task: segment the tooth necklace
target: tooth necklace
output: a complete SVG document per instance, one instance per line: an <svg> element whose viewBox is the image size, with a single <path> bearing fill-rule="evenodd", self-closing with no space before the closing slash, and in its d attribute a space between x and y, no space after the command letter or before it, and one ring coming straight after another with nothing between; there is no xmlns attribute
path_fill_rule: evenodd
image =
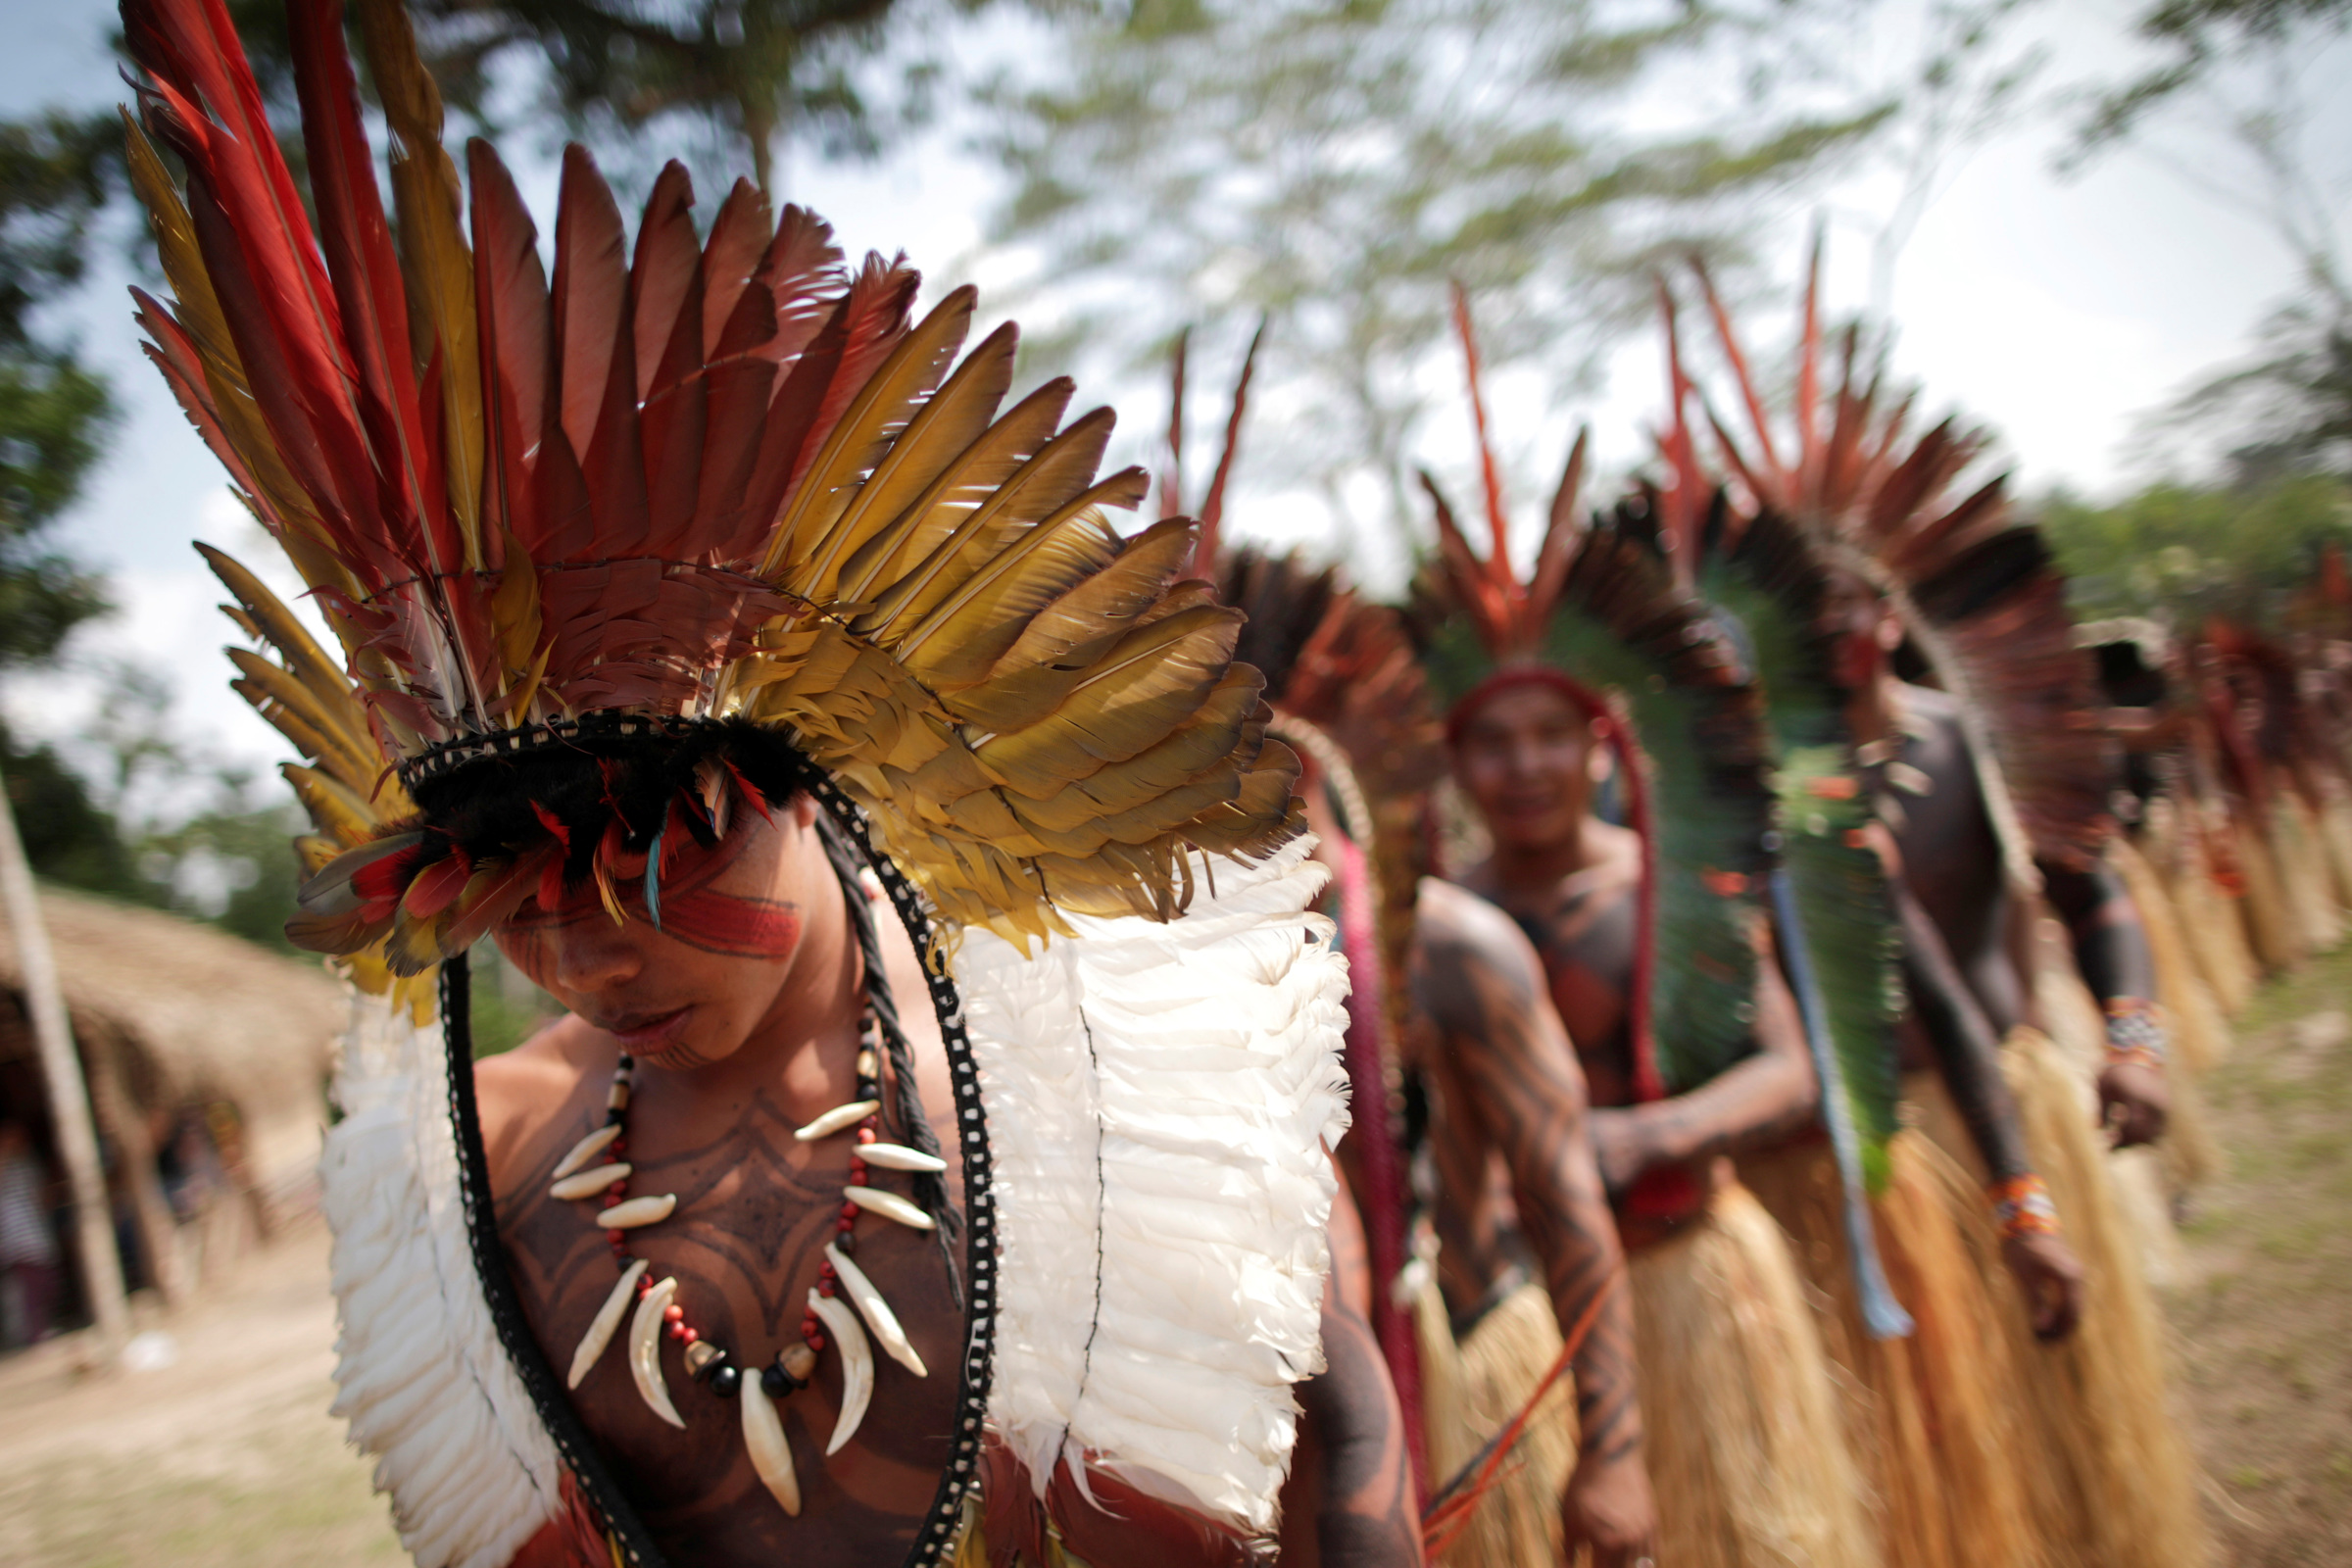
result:
<svg viewBox="0 0 2352 1568"><path fill-rule="evenodd" d="M866 1185L870 1166L910 1172L943 1173L947 1163L936 1155L878 1140L880 1097L876 1024L869 1005L861 1038L854 1098L795 1130L796 1141L814 1142L854 1128L857 1147L817 1283L808 1295L799 1342L779 1351L770 1364L754 1373L688 1323L674 1277L655 1281L645 1260L630 1253L630 1232L668 1219L676 1207L675 1195L630 1197L625 1127L634 1079L635 1059L625 1053L618 1057L604 1125L583 1138L557 1163L549 1192L559 1200L605 1200L595 1223L606 1232L620 1276L576 1348L566 1384L575 1391L612 1340L635 1299L627 1340L628 1366L639 1395L658 1417L677 1428L686 1425L671 1400L660 1359L663 1338L680 1344L685 1370L716 1398L739 1399L746 1447L757 1474L789 1516L801 1512L800 1487L776 1404L812 1381L818 1354L830 1340L841 1351L844 1373L843 1402L825 1452L829 1457L852 1440L866 1410L874 1383L873 1344L918 1378L928 1374L893 1310L855 1260L857 1218L867 1211L916 1230L934 1230L932 1215L899 1195Z"/></svg>

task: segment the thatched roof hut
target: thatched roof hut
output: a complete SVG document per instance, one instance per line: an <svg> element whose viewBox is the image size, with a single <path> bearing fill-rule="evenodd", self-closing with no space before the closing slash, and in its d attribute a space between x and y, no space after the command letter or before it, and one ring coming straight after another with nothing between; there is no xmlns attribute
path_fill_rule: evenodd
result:
<svg viewBox="0 0 2352 1568"><path fill-rule="evenodd" d="M266 1214L301 1200L309 1185L327 1114L324 1090L347 1008L341 987L317 964L269 952L232 935L160 911L44 885L40 896L65 998L103 1136L152 1155L147 1127L154 1115L233 1106L244 1178ZM36 1054L21 994L22 974L13 934L0 914L0 1079L19 1102L38 1080Z"/></svg>

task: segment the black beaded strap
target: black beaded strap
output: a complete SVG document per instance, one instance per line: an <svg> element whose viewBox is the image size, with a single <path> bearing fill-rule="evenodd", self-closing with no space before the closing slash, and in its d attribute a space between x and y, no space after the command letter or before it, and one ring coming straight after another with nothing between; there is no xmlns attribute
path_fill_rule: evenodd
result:
<svg viewBox="0 0 2352 1568"><path fill-rule="evenodd" d="M442 963L441 1001L461 1195L473 1261L497 1334L566 1467L588 1494L629 1562L641 1568L660 1568L663 1561L630 1503L609 1470L529 1328L497 1233L495 1208L474 1086L470 1026L470 981L467 956L460 953Z"/></svg>
<svg viewBox="0 0 2352 1568"><path fill-rule="evenodd" d="M918 892L890 858L873 848L861 811L835 784L823 779L810 790L874 871L924 964L927 984L950 1065L964 1184L964 1263L966 1335L951 1452L933 1502L906 1561L906 1568L933 1568L956 1539L965 1496L977 1476L992 1376L998 1267L991 1157L976 1063L954 981L932 959L930 919ZM461 954L442 965L442 1007L461 1192L472 1256L499 1338L566 1465L592 1501L632 1568L663 1568L664 1561L593 1443L527 1324L500 1243L473 1082L467 963Z"/></svg>

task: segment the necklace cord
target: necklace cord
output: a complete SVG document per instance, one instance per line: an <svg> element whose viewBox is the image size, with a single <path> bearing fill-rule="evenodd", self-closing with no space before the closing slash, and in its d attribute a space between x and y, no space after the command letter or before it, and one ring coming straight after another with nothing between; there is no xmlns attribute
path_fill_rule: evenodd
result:
<svg viewBox="0 0 2352 1568"><path fill-rule="evenodd" d="M473 1264L499 1340L564 1463L581 1486L628 1562L638 1568L663 1568L663 1558L596 1447L528 1325L497 1231L494 1200L475 1091L470 1024L470 980L467 956L462 952L443 961L441 975L441 1006L461 1196Z"/></svg>
<svg viewBox="0 0 2352 1568"><path fill-rule="evenodd" d="M893 1073L889 1121L897 1123L892 1129L906 1147L938 1157L944 1151L924 1111L915 1073L911 1044L903 1026L885 968L873 905L858 875L866 861L829 810L817 818L819 837L842 889L847 912L861 955L865 997ZM947 1271L954 1307L959 1312L965 1306L957 1254L962 1233L962 1215L950 1200L945 1174L917 1173L912 1182L916 1201L935 1221L934 1237Z"/></svg>

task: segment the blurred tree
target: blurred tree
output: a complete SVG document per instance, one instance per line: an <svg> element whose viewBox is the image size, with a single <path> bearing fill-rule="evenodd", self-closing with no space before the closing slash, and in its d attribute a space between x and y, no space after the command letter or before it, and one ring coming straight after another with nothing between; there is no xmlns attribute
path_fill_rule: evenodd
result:
<svg viewBox="0 0 2352 1568"><path fill-rule="evenodd" d="M569 131L624 165L649 153L648 132L663 126L690 140L711 138L708 159L680 147L709 173L732 177L748 154L758 185L770 190L776 157L797 140L829 157L871 156L900 128L926 118L940 66L925 48L945 17L978 10L987 0L407 0L419 47L449 105L486 128L507 130L498 107L521 85L531 113L558 115ZM232 0L229 7L298 170L301 164L284 0Z"/></svg>
<svg viewBox="0 0 2352 1568"><path fill-rule="evenodd" d="M152 903L152 891L137 874L135 858L123 842L113 815L94 800L88 786L47 745L25 746L0 721L0 771L31 869L43 878L117 897Z"/></svg>
<svg viewBox="0 0 2352 1568"><path fill-rule="evenodd" d="M81 365L72 348L48 340L38 331L37 310L82 280L98 216L121 185L121 131L112 116L78 118L53 113L35 119L0 122L0 666L47 659L74 627L107 608L102 582L45 546L44 531L78 496L97 461L116 411L104 379Z"/></svg>
<svg viewBox="0 0 2352 1568"><path fill-rule="evenodd" d="M1369 477L1398 522L1413 514L1405 482L1411 431L1431 399L1451 400L1457 372L1434 370L1446 331L1446 282L1458 278L1475 296L1490 359L1541 361L1563 391L1617 328L1649 311L1649 276L1663 260L1696 248L1724 261L1753 220L1757 202L1859 144L1894 113L1886 97L1839 108L1774 29L1792 5L1676 5L1633 13L1585 0L1137 0L1114 17L1075 27L1068 67L1046 85L1000 83L991 94L1002 118L990 141L1016 180L997 222L999 238L1038 253L1057 305L1076 301L1065 339L1104 347L1132 369L1156 360L1176 327L1194 318L1270 320L1257 404L1277 466L1320 487L1335 504Z"/></svg>
<svg viewBox="0 0 2352 1568"><path fill-rule="evenodd" d="M2314 581L2326 547L2352 548L2352 487L2330 475L2306 473L2239 487L2158 484L2113 507L2094 507L2060 495L2043 504L2042 524L2069 578L2069 600L2081 619L2123 614L2151 615L2188 629L2217 614L2252 627L2278 629L2295 595Z"/></svg>
<svg viewBox="0 0 2352 1568"><path fill-rule="evenodd" d="M2352 477L2352 278L2344 262L2340 170L2328 172L2314 157L2313 117L2320 103L2338 90L2331 79L2316 98L2306 79L2316 64L2352 29L2352 0L2163 0L2139 17L2135 29L2162 57L2150 70L2094 95L2063 164L2077 168L2107 149L2129 143L2155 154L2178 176L2214 201L2266 226L2298 267L2300 288L2260 325L2251 355L2190 388L2150 420L2156 438L2185 435L2222 455L2240 483L2260 485L2285 474L2318 471ZM2161 138L2185 128L2194 137L2185 152Z"/></svg>

